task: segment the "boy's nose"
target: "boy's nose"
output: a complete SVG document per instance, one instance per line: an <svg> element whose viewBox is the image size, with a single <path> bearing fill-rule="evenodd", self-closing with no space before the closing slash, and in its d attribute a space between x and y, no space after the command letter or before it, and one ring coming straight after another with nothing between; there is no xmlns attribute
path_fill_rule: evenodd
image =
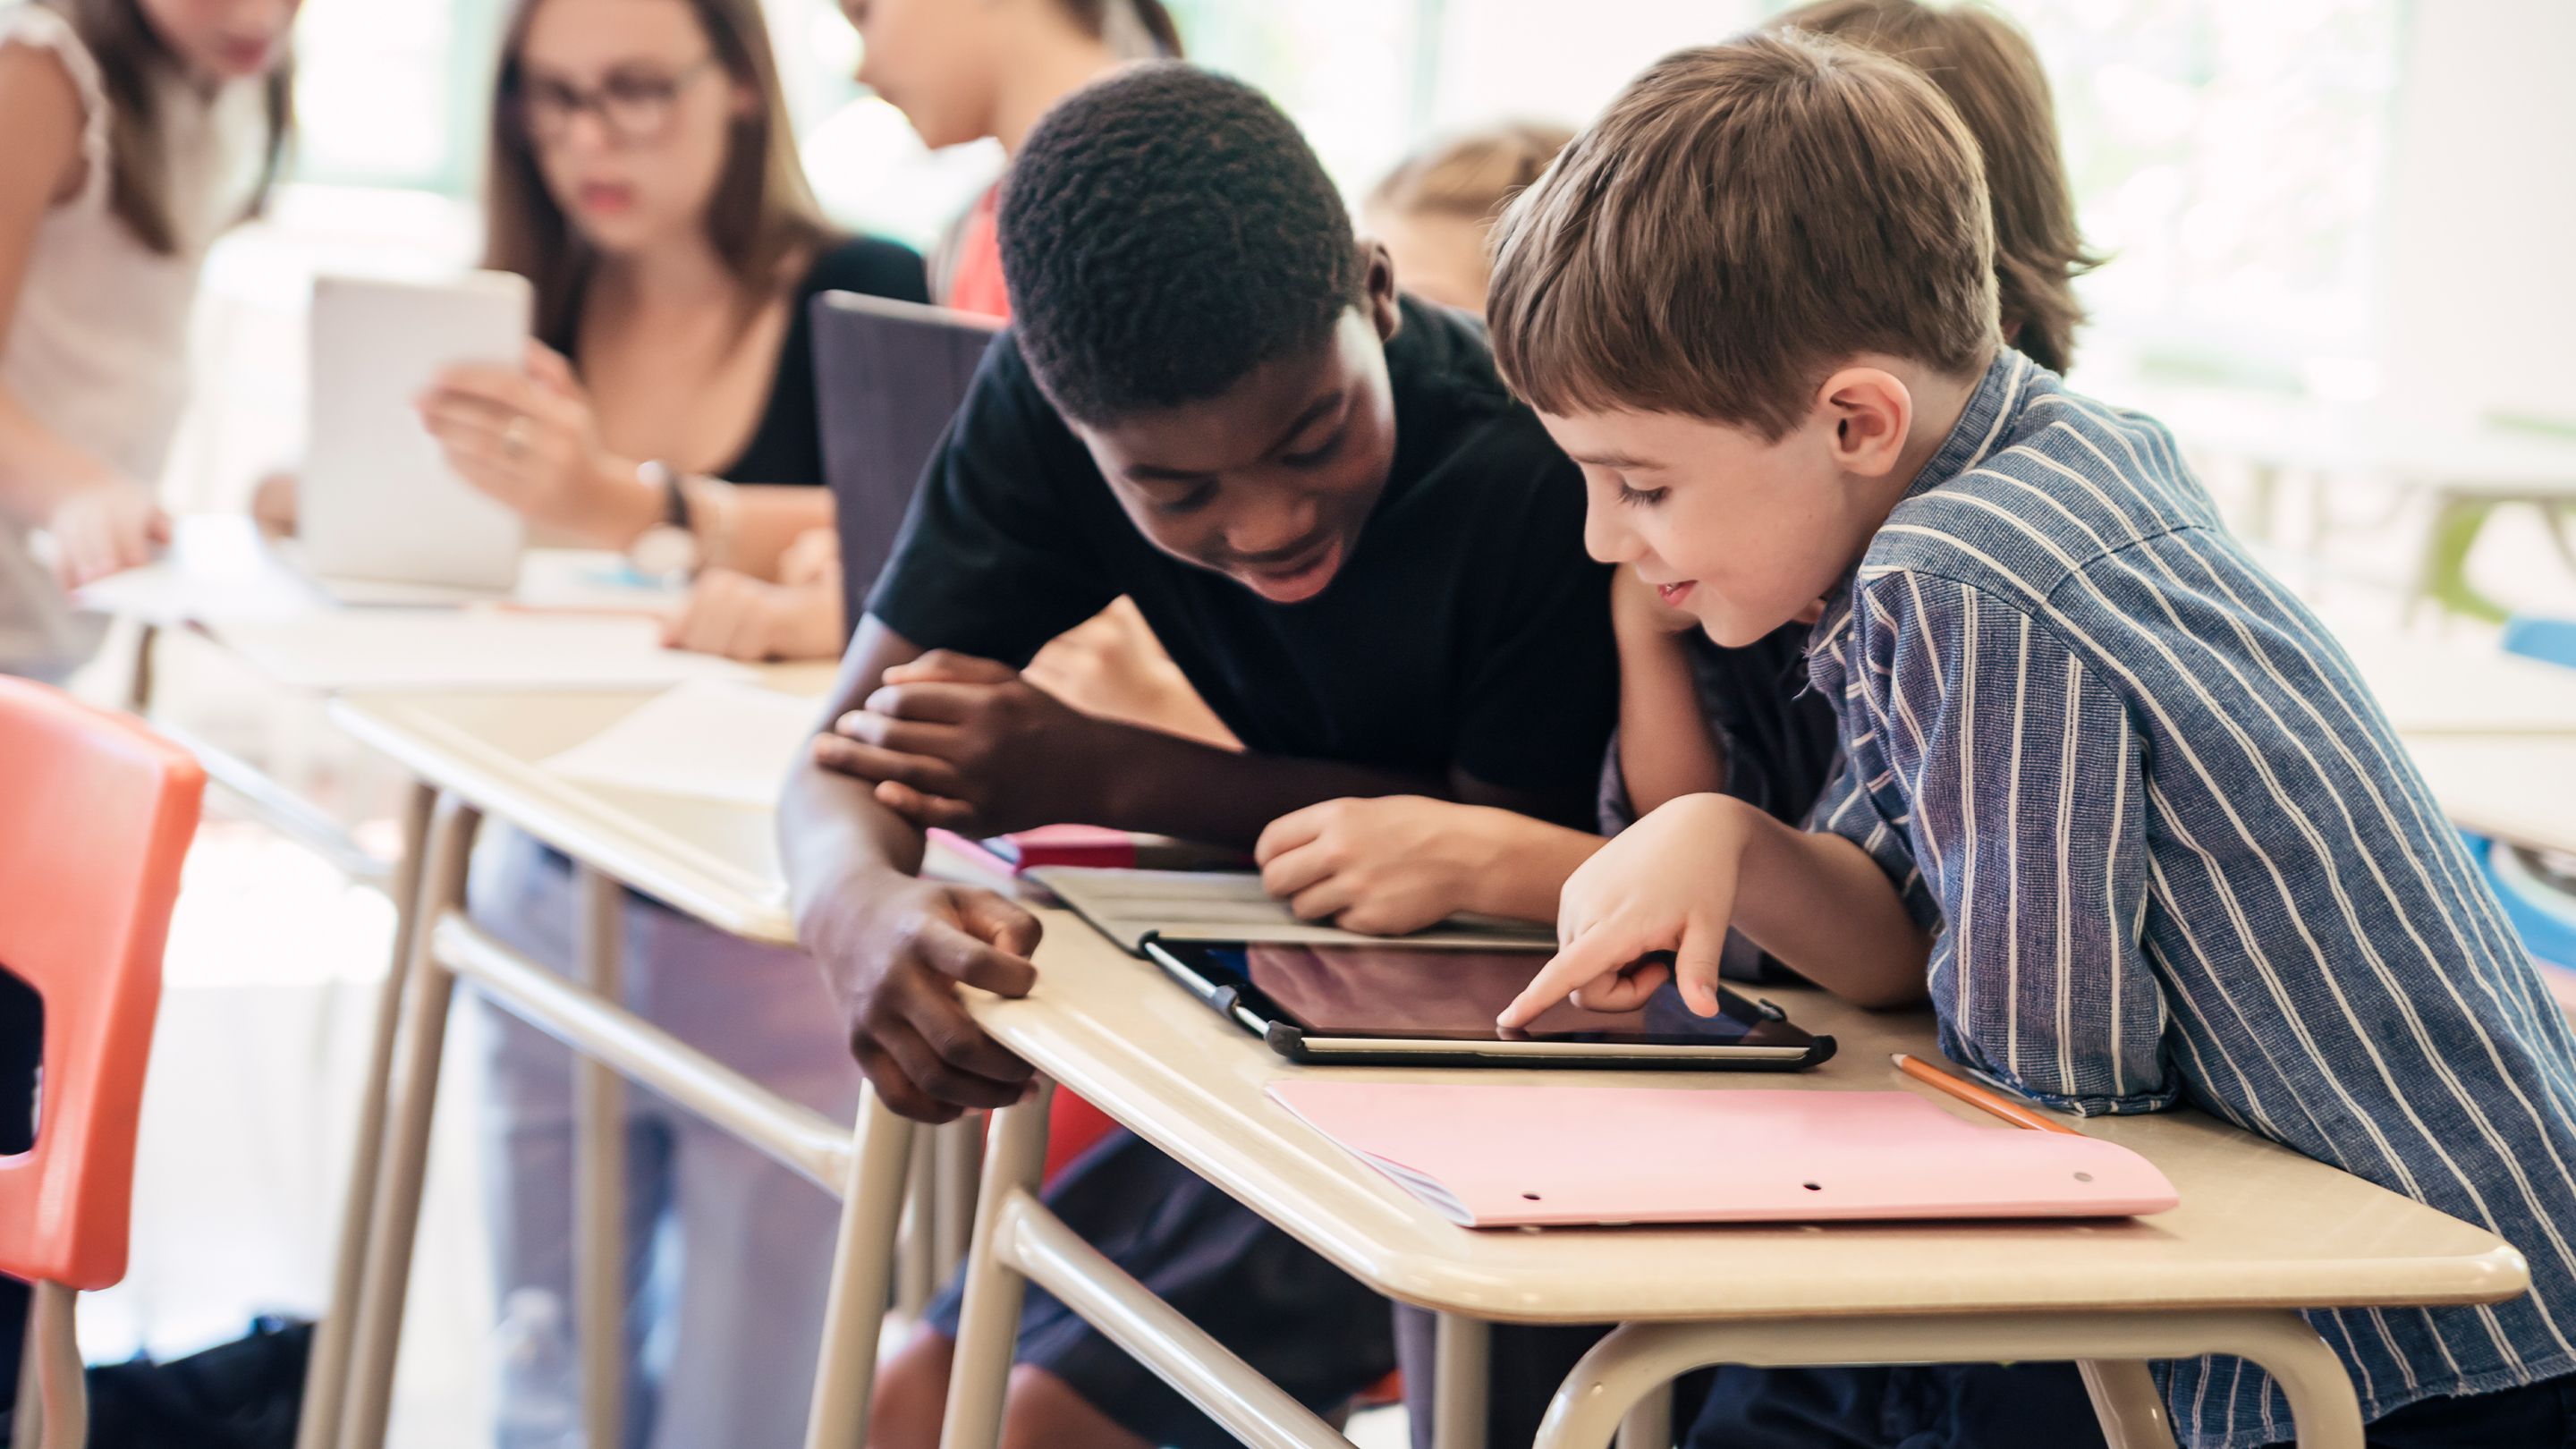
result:
<svg viewBox="0 0 2576 1449"><path fill-rule="evenodd" d="M1590 557L1601 563L1616 565L1635 562L1642 552L1634 532L1619 521L1615 509L1595 501L1587 509L1584 531L1584 544Z"/></svg>

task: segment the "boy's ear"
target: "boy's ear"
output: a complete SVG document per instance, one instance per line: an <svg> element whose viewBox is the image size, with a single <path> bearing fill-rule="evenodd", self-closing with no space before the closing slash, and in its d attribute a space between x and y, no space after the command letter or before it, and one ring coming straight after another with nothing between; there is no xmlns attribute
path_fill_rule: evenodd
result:
<svg viewBox="0 0 2576 1449"><path fill-rule="evenodd" d="M1393 339L1401 325L1394 265L1391 254L1383 243L1374 239L1363 238L1358 242L1365 274L1364 304L1372 324L1382 343Z"/></svg>
<svg viewBox="0 0 2576 1449"><path fill-rule="evenodd" d="M1832 448L1838 467L1848 474L1881 478L1896 467L1910 432L1913 405L1909 389L1893 374L1877 367L1851 366L1835 373L1819 388L1817 408L1824 419L1834 426Z"/></svg>

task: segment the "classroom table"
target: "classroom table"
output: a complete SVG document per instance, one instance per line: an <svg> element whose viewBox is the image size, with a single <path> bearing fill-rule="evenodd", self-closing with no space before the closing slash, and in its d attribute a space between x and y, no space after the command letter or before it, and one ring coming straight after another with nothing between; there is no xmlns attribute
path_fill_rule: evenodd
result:
<svg viewBox="0 0 2576 1449"><path fill-rule="evenodd" d="M2487 640L2461 641L2398 631L2346 628L2338 636L2395 730L2411 742L2467 736L2576 737L2576 669L2505 652Z"/></svg>
<svg viewBox="0 0 2576 1449"><path fill-rule="evenodd" d="M964 1258L981 1141L970 1128L920 1134L864 1091L855 1125L827 1122L625 1010L619 994L618 901L630 887L720 929L758 942L794 944L769 811L572 779L543 764L653 699L652 693L400 692L343 696L330 706L337 723L411 772L437 800L415 871L399 1028L388 1027L389 1077L373 1176L352 1182L344 1253L355 1257L338 1352L320 1402L330 1420L305 1445L373 1449L383 1444L447 1013L460 978L576 1050L575 1327L623 1319L620 1096L626 1081L643 1083L806 1176L844 1201L806 1443L845 1449L862 1441L881 1326L888 1303L921 1302L948 1266ZM488 814L563 852L575 862L578 974L569 980L481 931L465 913L465 864L476 824ZM587 1443L620 1443L621 1335L580 1331L582 1410ZM789 692L818 696L832 674L828 665L770 667L763 682ZM916 1231L900 1233L908 1209Z"/></svg>
<svg viewBox="0 0 2576 1449"><path fill-rule="evenodd" d="M1568 1381L1543 1442L1591 1449L1624 1420L1640 1444L1663 1432L1656 1389L1690 1364L2080 1357L2122 1446L2171 1442L2143 1360L2216 1351L2253 1357L2284 1377L2309 1445L2358 1445L2359 1411L2341 1366L2294 1308L2499 1301L2525 1288L2521 1256L2490 1234L2187 1111L2086 1125L2155 1159L2181 1190L2183 1206L2158 1217L2120 1222L1831 1225L1481 1233L1458 1228L1268 1102L1261 1087L1295 1069L1061 911L1047 911L1038 989L1023 1001L973 1000L983 1024L1041 1069L1388 1296L1441 1313L1438 1442L1452 1448L1480 1443L1485 1323L1624 1322ZM895 1197L866 1164L901 1166L904 1126L873 1103L846 1140L739 1112L721 1072L646 1027L613 1025L594 999L482 937L461 914L459 824L483 811L572 853L588 879L629 883L723 924L776 927L785 921L765 818L555 777L536 763L638 701L451 694L339 700L333 715L442 793L417 916L414 986L360 1330L361 1381L389 1368L430 1099L448 986L462 973L636 1077L652 1081L838 1184L852 1205L834 1263L833 1370L818 1383L816 1443L850 1444L868 1401L874 1306L884 1302ZM1253 1444L1322 1446L1345 1441L1080 1242L1036 1200L1047 1105L1043 1097L999 1113L986 1152L947 1443L980 1449L994 1442L1021 1285L1041 1282ZM1817 1090L1904 1089L1886 1054L1934 1050L1927 1016L1866 1013L1806 990L1773 993L1801 1024L1840 1037L1840 1057L1794 1084ZM1714 1075L1689 1082L1707 1091L1787 1084L1784 1079ZM1712 1251L1724 1253L1724 1272L1675 1271Z"/></svg>

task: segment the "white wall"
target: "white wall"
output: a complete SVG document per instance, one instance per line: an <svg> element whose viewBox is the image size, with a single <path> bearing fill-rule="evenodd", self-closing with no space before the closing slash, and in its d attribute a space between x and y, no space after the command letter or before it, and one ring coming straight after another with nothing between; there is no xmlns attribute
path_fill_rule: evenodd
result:
<svg viewBox="0 0 2576 1449"><path fill-rule="evenodd" d="M1446 0L1433 120L1446 129L1504 118L1554 119L1577 125L1587 120L1633 75L1671 50L1723 39L1755 24L1767 8L1751 0L1594 0L1593 4L1570 6L1562 0Z"/></svg>
<svg viewBox="0 0 2576 1449"><path fill-rule="evenodd" d="M2383 383L2388 396L2464 411L2507 410L2576 420L2576 7L2559 0L2420 0L2408 8L2405 68L2391 147L2382 291Z"/></svg>

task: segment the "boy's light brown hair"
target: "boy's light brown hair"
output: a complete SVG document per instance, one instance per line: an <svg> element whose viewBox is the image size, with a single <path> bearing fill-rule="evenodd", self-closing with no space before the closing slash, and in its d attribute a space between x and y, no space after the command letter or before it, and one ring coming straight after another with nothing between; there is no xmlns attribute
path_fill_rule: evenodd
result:
<svg viewBox="0 0 2576 1449"><path fill-rule="evenodd" d="M1978 144L1993 209L2000 311L2007 341L2042 365L2063 374L2073 365L2075 331L2085 318L2071 280L2101 264L2083 243L2058 141L2053 102L2046 75L2027 36L2005 17L1973 3L1937 7L1914 0L1817 0L1776 18L1774 24L1833 36L1903 61L1924 74L1950 100Z"/></svg>
<svg viewBox="0 0 2576 1449"><path fill-rule="evenodd" d="M1992 223L1977 145L1948 101L1919 73L1892 58L1797 30L1679 51L1643 72L1502 217L1488 315L1496 358L1514 389L1543 412L1628 410L1685 414L1782 438L1807 414L1814 388L1840 364L1864 352L1900 357L1965 377L1980 371L1999 345Z"/></svg>
<svg viewBox="0 0 2576 1449"><path fill-rule="evenodd" d="M1572 128L1546 122L1513 122L1453 137L1407 157L1369 192L1366 210L1404 215L1443 215L1489 223L1511 198L1534 182L1573 138Z"/></svg>

